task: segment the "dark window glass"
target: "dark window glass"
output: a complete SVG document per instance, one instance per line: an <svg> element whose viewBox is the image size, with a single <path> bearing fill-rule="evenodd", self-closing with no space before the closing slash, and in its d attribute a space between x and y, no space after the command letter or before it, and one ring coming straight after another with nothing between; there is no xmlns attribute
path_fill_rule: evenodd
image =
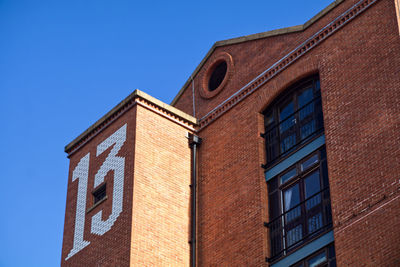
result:
<svg viewBox="0 0 400 267"><path fill-rule="evenodd" d="M280 109L279 118L280 122L284 121L287 118L294 113L294 103L292 102L290 102L285 105L285 106Z"/></svg>
<svg viewBox="0 0 400 267"><path fill-rule="evenodd" d="M304 179L305 187L305 198L308 199L317 193L321 190L320 181L320 175L319 170L316 170L316 171L309 175Z"/></svg>
<svg viewBox="0 0 400 267"><path fill-rule="evenodd" d="M300 93L298 97L298 102L299 108L301 108L305 106L311 102L313 100L314 96L313 91L313 87L310 87L305 89L301 92Z"/></svg>
<svg viewBox="0 0 400 267"><path fill-rule="evenodd" d="M94 205L95 204L99 202L105 198L106 196L106 184L103 184L102 186L97 189L93 192L94 201Z"/></svg>
<svg viewBox="0 0 400 267"><path fill-rule="evenodd" d="M299 146L310 140L323 130L323 124L322 111L319 87L319 78L316 76L305 80L288 89L286 93L278 98L264 113L265 117L265 132L267 159L267 165L271 165L282 157L291 152Z"/></svg>
<svg viewBox="0 0 400 267"><path fill-rule="evenodd" d="M224 60L223 62L221 62L216 66L211 75L209 80L208 87L209 91L213 91L221 84L225 77L227 70L227 64Z"/></svg>
<svg viewBox="0 0 400 267"><path fill-rule="evenodd" d="M290 210L294 207L300 203L300 199L299 184L296 184L285 190L284 191L284 204L285 210L286 212Z"/></svg>
<svg viewBox="0 0 400 267"><path fill-rule="evenodd" d="M323 263L327 262L327 258L326 251L324 251L314 256L310 259L307 262L309 267L315 267L319 266Z"/></svg>
<svg viewBox="0 0 400 267"><path fill-rule="evenodd" d="M290 266L291 267L335 267L336 263L335 256L330 256L332 250L334 255L334 246L335 245L331 244L326 247L325 247L313 254Z"/></svg>
<svg viewBox="0 0 400 267"><path fill-rule="evenodd" d="M311 87L304 90L299 94L298 98L299 114L298 113L300 128L300 136L302 140L306 138L312 134L316 129L316 121L313 115L315 111L315 103L313 103L314 95L313 88Z"/></svg>
<svg viewBox="0 0 400 267"><path fill-rule="evenodd" d="M329 258L335 258L335 250L333 245L332 244L329 248Z"/></svg>
<svg viewBox="0 0 400 267"><path fill-rule="evenodd" d="M297 174L297 170L298 169L294 168L292 169L286 173L282 175L280 179L280 183L282 184L288 181L292 178L296 176Z"/></svg>
<svg viewBox="0 0 400 267"><path fill-rule="evenodd" d="M305 203L306 209L308 213L307 220L308 229L308 233L313 233L318 230L322 228L323 224L323 218L322 209L320 208L321 198L321 194L317 193L321 191L320 180L320 176L319 169L308 176L304 179L305 191L305 199L307 199Z"/></svg>
<svg viewBox="0 0 400 267"><path fill-rule="evenodd" d="M329 187L325 171L326 163L325 148L324 147L314 152L308 157L289 167L286 171L272 179L268 182L270 219L269 226L271 238L271 250L272 258L278 258L294 250L300 245L320 234L324 233L332 227Z"/></svg>
<svg viewBox="0 0 400 267"><path fill-rule="evenodd" d="M318 162L318 155L316 154L314 155L305 161L301 164L301 171L307 170L307 169L313 165Z"/></svg>

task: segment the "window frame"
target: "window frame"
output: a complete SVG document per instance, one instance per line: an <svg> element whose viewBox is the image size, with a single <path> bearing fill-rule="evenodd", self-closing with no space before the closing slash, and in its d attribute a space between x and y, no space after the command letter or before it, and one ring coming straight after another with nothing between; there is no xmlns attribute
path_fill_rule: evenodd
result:
<svg viewBox="0 0 400 267"><path fill-rule="evenodd" d="M93 202L93 206L95 206L102 202L103 201L107 198L107 184L105 183L101 185L92 192ZM101 196L103 197L98 197Z"/></svg>
<svg viewBox="0 0 400 267"><path fill-rule="evenodd" d="M304 145L308 143L324 131L324 127L322 109L321 92L319 75L315 74L302 80L286 89L283 94L279 95L263 112L264 118L264 134L261 135L265 138L266 161L266 168L271 167L286 158ZM312 104L313 110L310 114L315 122L315 130L304 138L301 138L301 127L304 120L299 119L301 110ZM292 116L294 123L290 126L295 133L295 141L293 145L283 151L282 150L282 137L286 131L281 132L280 127L291 118ZM311 100L307 102L301 107L298 99L302 92L310 88L312 88L313 95ZM295 110L284 119L280 121L280 110L289 103L293 103L293 109Z"/></svg>
<svg viewBox="0 0 400 267"><path fill-rule="evenodd" d="M274 242L278 242L281 251L270 251L276 254L271 256L274 261L296 250L300 247L331 229L332 225L332 217L330 203L329 181L328 180L326 152L325 146L322 146L290 166L270 180L268 182L269 220L270 225L275 222L279 225L277 229L273 230L273 227L269 226L272 232L270 240L272 249ZM299 185L299 203L286 210L285 207L285 200L284 191L296 185ZM313 173L319 171L319 187L318 192L313 194L307 198L306 195L305 181ZM301 234L300 239L289 245L288 232L298 227L301 227ZM321 226L314 231L310 231L310 222L307 220L320 213L321 213ZM301 169L301 165L316 155L319 159L303 171ZM282 183L282 176L296 168L296 175ZM309 209L307 207L307 203L318 195L320 201ZM288 221L287 216L298 208L300 208L300 215L294 217Z"/></svg>
<svg viewBox="0 0 400 267"><path fill-rule="evenodd" d="M315 267L330 267L332 262L334 262L333 266L336 266L336 257L335 252L334 243L331 243L308 256L293 264L288 267L309 267L309 265L308 261L322 252L325 252L326 257L326 261L319 264Z"/></svg>

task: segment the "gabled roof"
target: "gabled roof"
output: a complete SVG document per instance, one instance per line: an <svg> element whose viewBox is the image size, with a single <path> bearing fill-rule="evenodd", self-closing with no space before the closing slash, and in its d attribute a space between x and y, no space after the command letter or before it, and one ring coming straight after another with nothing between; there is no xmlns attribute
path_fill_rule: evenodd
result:
<svg viewBox="0 0 400 267"><path fill-rule="evenodd" d="M324 16L330 11L345 0L336 0L329 5L309 20L303 24L295 26L278 29L244 36L225 40L217 41L211 48L203 59L190 76L178 93L173 100L170 105L174 106L190 83L191 81L191 77L194 77L200 70L216 48L229 45L237 44L249 41L275 36L304 31L310 26Z"/></svg>

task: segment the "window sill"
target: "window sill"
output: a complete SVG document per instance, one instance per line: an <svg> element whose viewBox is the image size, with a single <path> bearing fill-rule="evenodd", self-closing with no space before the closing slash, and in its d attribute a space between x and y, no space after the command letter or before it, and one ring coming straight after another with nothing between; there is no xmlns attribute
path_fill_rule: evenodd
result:
<svg viewBox="0 0 400 267"><path fill-rule="evenodd" d="M284 255L282 255L278 257L276 256L271 258L267 258L266 261L272 265L270 266L272 266L277 263L282 261L283 259L288 258L293 254L297 254L302 251L303 248L310 246L310 244L314 243L314 241L322 240L331 232L333 228L331 224L330 226L325 229L317 234L317 235L311 238L304 240L303 244L301 244L292 249ZM328 243L333 242L333 238L331 241L329 238L330 242ZM317 248L317 250L323 247L323 246ZM298 261L299 259L295 260ZM299 253L302 254L304 253Z"/></svg>
<svg viewBox="0 0 400 267"><path fill-rule="evenodd" d="M317 139L323 135L324 135L324 128L321 128L323 129L315 133L315 135L309 138L304 140L304 143L301 143L293 147L292 150L287 152L287 154L282 155L274 160L272 163L268 164L268 162L267 161L266 168L266 172L287 159L288 158L306 146L311 143L316 139Z"/></svg>
<svg viewBox="0 0 400 267"><path fill-rule="evenodd" d="M93 210L98 206L108 199L108 198L106 195L104 198L99 201L91 207L86 211L87 214L91 212Z"/></svg>

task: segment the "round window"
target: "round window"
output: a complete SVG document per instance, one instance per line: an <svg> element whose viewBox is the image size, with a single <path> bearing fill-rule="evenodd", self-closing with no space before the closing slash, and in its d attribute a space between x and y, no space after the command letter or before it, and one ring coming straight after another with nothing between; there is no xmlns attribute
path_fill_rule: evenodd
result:
<svg viewBox="0 0 400 267"><path fill-rule="evenodd" d="M204 65L204 71L202 72L202 76L200 94L202 98L209 99L215 96L220 93L230 80L232 75L234 66L232 56L225 52L215 55L214 59Z"/></svg>
<svg viewBox="0 0 400 267"><path fill-rule="evenodd" d="M227 71L227 65L226 61L222 61L216 65L210 76L208 83L208 89L209 91L213 91L219 87L223 81L226 75Z"/></svg>

